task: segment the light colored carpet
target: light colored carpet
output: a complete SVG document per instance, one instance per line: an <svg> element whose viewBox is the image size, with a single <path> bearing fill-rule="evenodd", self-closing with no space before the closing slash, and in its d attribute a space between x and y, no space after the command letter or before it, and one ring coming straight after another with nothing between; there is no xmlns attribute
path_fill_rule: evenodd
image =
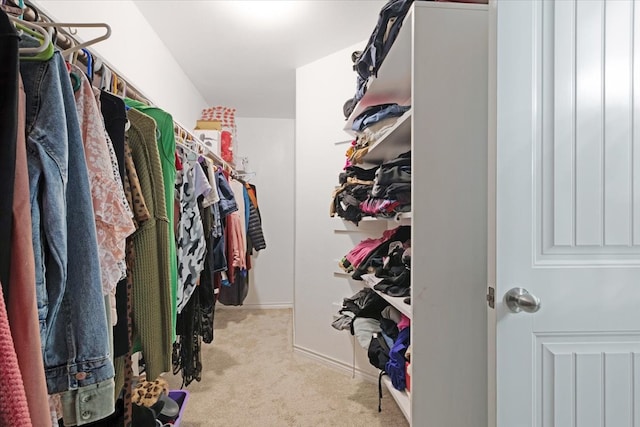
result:
<svg viewBox="0 0 640 427"><path fill-rule="evenodd" d="M377 384L356 379L292 352L292 310L216 310L214 324L215 330L214 343L203 346L202 358L203 368L202 382L192 382L187 389L190 395L181 427L219 426L224 427L340 427L406 427L408 424L387 390L383 391L383 412L377 413ZM172 388L179 388L181 380L179 376L167 378Z"/></svg>

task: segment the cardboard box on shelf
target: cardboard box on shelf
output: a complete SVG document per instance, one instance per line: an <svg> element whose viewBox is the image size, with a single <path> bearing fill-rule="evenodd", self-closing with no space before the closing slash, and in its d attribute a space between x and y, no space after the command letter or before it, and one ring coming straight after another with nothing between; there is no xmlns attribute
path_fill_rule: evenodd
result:
<svg viewBox="0 0 640 427"><path fill-rule="evenodd" d="M220 121L218 120L197 120L196 126L195 129L198 130L215 130L219 131L222 129L222 125Z"/></svg>

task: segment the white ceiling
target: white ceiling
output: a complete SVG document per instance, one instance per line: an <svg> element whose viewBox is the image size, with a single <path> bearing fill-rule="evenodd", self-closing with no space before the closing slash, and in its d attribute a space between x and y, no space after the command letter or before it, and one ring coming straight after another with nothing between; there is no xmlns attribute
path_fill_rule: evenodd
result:
<svg viewBox="0 0 640 427"><path fill-rule="evenodd" d="M218 0L198 1L136 0L135 3L210 106L222 105L236 108L239 117L295 118L295 69L334 52L367 39L375 26L380 9L387 2L383 0L284 0L278 1ZM345 100L351 95L345 93Z"/></svg>

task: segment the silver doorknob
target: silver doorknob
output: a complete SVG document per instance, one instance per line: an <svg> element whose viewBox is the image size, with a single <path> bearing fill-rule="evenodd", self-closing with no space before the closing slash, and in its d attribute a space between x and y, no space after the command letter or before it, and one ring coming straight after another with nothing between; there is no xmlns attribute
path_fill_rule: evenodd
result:
<svg viewBox="0 0 640 427"><path fill-rule="evenodd" d="M540 309L541 305L540 299L533 295L523 288L514 288L505 293L504 301L507 306L512 312L517 313L523 311L530 313L536 312Z"/></svg>

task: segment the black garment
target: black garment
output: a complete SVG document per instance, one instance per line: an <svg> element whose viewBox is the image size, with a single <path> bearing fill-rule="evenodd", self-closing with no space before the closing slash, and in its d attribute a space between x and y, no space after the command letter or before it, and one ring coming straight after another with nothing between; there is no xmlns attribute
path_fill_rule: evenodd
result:
<svg viewBox="0 0 640 427"><path fill-rule="evenodd" d="M411 183L409 182L407 183L402 182L398 183L392 183L388 185L374 185L371 191L371 196L374 198L381 198L389 200L398 200L397 194L401 194L405 195L403 198L403 202L406 198L406 193L409 196L406 202L410 202L411 188Z"/></svg>
<svg viewBox="0 0 640 427"><path fill-rule="evenodd" d="M102 90L100 96L101 110L107 132L112 143L118 162L120 176L124 181L124 171L125 131L127 120L126 108L123 99ZM127 281L124 279L117 284L116 291L116 307L117 315L119 320L113 328L114 350L114 357L118 357L126 355L129 350L129 344L126 319L127 315Z"/></svg>
<svg viewBox="0 0 640 427"><path fill-rule="evenodd" d="M381 330L388 336L394 340L397 338L399 331L397 325L393 320L383 317L380 320L380 322Z"/></svg>
<svg viewBox="0 0 640 427"><path fill-rule="evenodd" d="M225 252L225 244L224 229L226 225L226 218L221 215L220 206L220 201L209 207L211 215L204 219L203 217L203 224L206 230L209 224L204 222L211 219L210 232L205 232L205 238L211 238L206 241L207 253L205 262L209 264L204 268L212 273L227 270L227 262ZM206 176L209 176L209 170L206 163L201 163ZM220 178L216 172L215 177L216 181Z"/></svg>
<svg viewBox="0 0 640 427"><path fill-rule="evenodd" d="M205 245L207 249L207 256L205 256L204 267L200 277L200 282L196 291L199 295L200 330L195 332L199 334L205 343L212 343L214 333L213 326L213 321L216 298L215 297L212 263L212 251L214 240L212 236L213 230L213 216L212 207L202 208L202 202L203 198L201 195L198 200L203 226L203 231L205 238ZM205 168L205 174L209 174Z"/></svg>
<svg viewBox="0 0 640 427"><path fill-rule="evenodd" d="M353 313L357 317L371 318L378 320L382 319L381 311L390 304L372 290L368 288L364 288L350 298L344 298L340 313L349 312Z"/></svg>
<svg viewBox="0 0 640 427"><path fill-rule="evenodd" d="M126 278L118 282L116 289L116 308L118 320L115 326L113 326L114 354L114 358L125 356L129 350L129 346L127 322L127 303L128 299L127 290L127 281Z"/></svg>
<svg viewBox="0 0 640 427"><path fill-rule="evenodd" d="M368 349L368 358L371 364L375 367L383 371L384 371L386 365L389 360L389 355L390 349L384 338L381 333L373 335Z"/></svg>
<svg viewBox="0 0 640 427"><path fill-rule="evenodd" d="M0 195L3 195L0 199L0 278L5 301L9 299L9 277L11 254L13 202L15 175L16 149L18 132L26 131L18 129L18 109L19 77L18 46L19 38L13 25L6 14L0 10Z"/></svg>
<svg viewBox="0 0 640 427"><path fill-rule="evenodd" d="M225 238L224 234L218 237L213 237L211 246L207 246L212 250L208 251L207 258L211 266L212 272L217 272L226 271L228 266L227 265L225 250ZM222 228L223 232L224 233L224 228Z"/></svg>
<svg viewBox="0 0 640 427"><path fill-rule="evenodd" d="M176 332L178 336L177 340L174 344L173 355L173 373L176 374L181 370L183 381L183 386L188 386L193 380L200 381L202 372L201 353L201 343L199 333L201 326L199 292L194 292L182 311L177 315Z"/></svg>
<svg viewBox="0 0 640 427"><path fill-rule="evenodd" d="M338 216L357 225L363 217L360 204L365 201L369 196L373 185L355 184L350 185L345 185L345 188L340 192L336 194L333 202L335 211Z"/></svg>
<svg viewBox="0 0 640 427"><path fill-rule="evenodd" d="M384 165L379 168L376 172L375 184L379 185L388 185L394 183L411 183L411 164L408 165L394 165L390 166Z"/></svg>
<svg viewBox="0 0 640 427"><path fill-rule="evenodd" d="M397 228L395 233L386 241L377 246L358 266L352 276L353 279L358 280L362 280L362 275L368 273L370 269L375 270L383 266L383 259L388 253L390 244L395 241L405 242L411 238L411 226L401 226Z"/></svg>
<svg viewBox="0 0 640 427"><path fill-rule="evenodd" d="M339 175L339 183L344 185L347 181L348 177L356 178L363 181L373 181L378 167L374 167L369 169L364 169L357 166L347 166L344 172Z"/></svg>
<svg viewBox="0 0 640 427"><path fill-rule="evenodd" d="M105 124L106 129L109 136L112 141L118 162L121 178L124 179L124 159L125 131L127 120L126 107L123 99L102 90L100 95L101 109Z"/></svg>
<svg viewBox="0 0 640 427"><path fill-rule="evenodd" d="M200 284L197 288L197 291L199 295L200 305L201 330L200 335L205 343L211 343L214 338L214 316L216 300L213 277L214 273L209 269L207 260L205 260L205 270L202 272Z"/></svg>
<svg viewBox="0 0 640 427"><path fill-rule="evenodd" d="M261 219L255 206L251 202L248 207L250 211L249 218L249 222L247 226L247 236L251 242L251 247L257 251L266 249L266 244L263 232L262 227Z"/></svg>
<svg viewBox="0 0 640 427"><path fill-rule="evenodd" d="M397 200L403 202L410 203L411 187L411 183L393 183L388 186L385 191L383 196L387 199L393 200Z"/></svg>
<svg viewBox="0 0 640 427"><path fill-rule="evenodd" d="M386 279L381 282L375 285L374 288L375 289L386 294L390 296L397 297L406 297L411 295L411 289L409 285L393 284Z"/></svg>
<svg viewBox="0 0 640 427"><path fill-rule="evenodd" d="M407 273L408 269L403 260L403 255L405 252L405 246L410 242L399 242L397 241L389 246L389 252L385 259L384 265L380 270L376 271L376 277L390 279L390 283L399 284L403 280L409 280L408 276L402 280L401 277Z"/></svg>
<svg viewBox="0 0 640 427"><path fill-rule="evenodd" d="M249 271L247 270L241 271L240 268L235 267L233 282L227 285L222 284L219 291L219 302L224 305L230 305L237 306L242 305L248 294L249 286Z"/></svg>
<svg viewBox="0 0 640 427"><path fill-rule="evenodd" d="M252 248L258 251L266 249L266 241L264 235L262 224L262 219L258 205L254 205L252 199L251 201L249 222L248 229L248 239L251 243L248 247L248 252L250 253ZM247 189L252 191L257 202L257 189L255 185L246 183Z"/></svg>
<svg viewBox="0 0 640 427"><path fill-rule="evenodd" d="M394 159L384 163L380 166L383 168L390 168L396 166L411 166L411 150L406 152L399 155Z"/></svg>

